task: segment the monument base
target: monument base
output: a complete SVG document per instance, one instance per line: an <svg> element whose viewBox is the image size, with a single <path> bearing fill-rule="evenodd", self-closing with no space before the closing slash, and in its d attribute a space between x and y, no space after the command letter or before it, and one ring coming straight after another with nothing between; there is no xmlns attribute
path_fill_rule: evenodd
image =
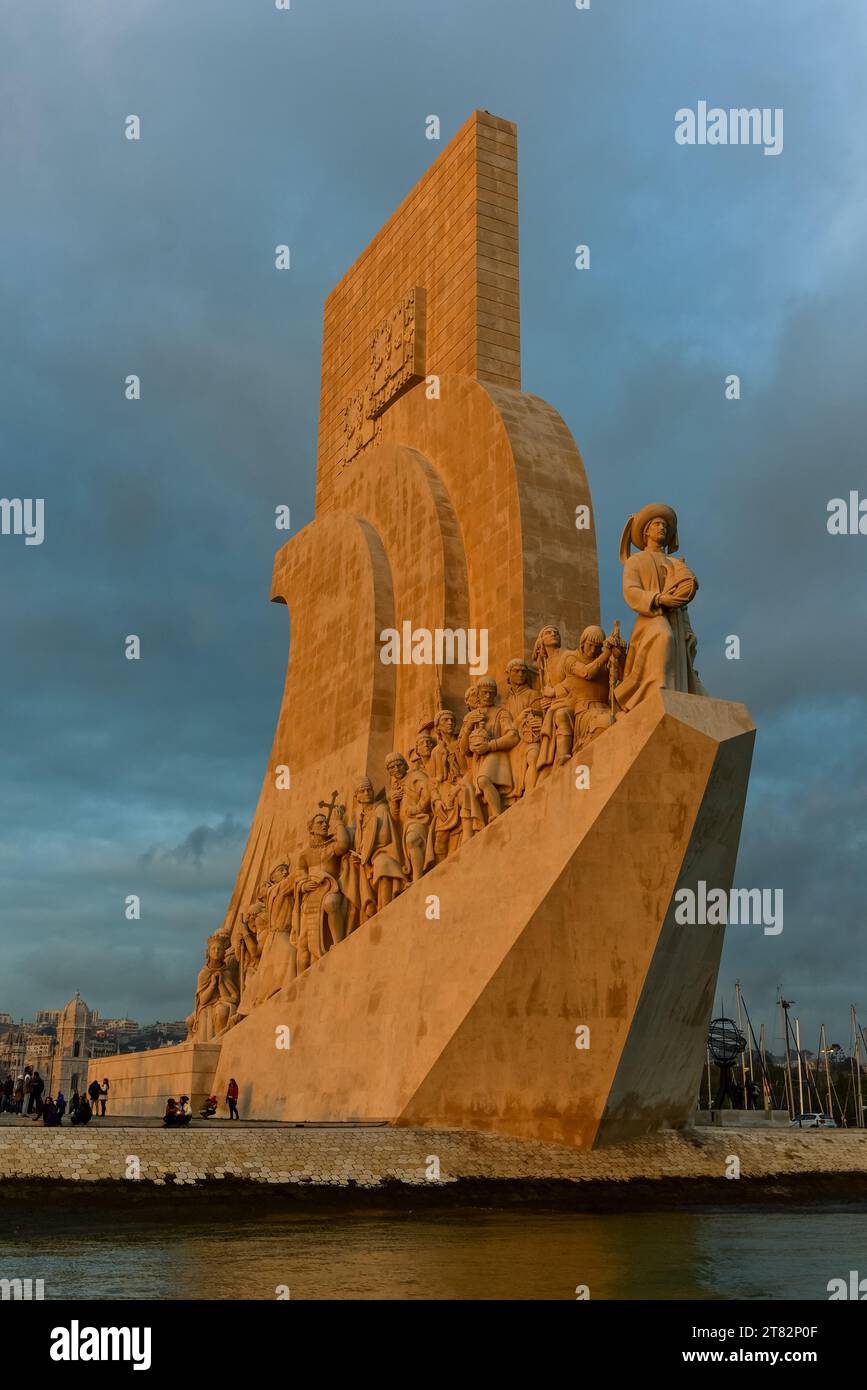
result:
<svg viewBox="0 0 867 1390"><path fill-rule="evenodd" d="M589 780L565 765L277 995L223 1035L216 1085L222 1096L230 1076L237 1079L244 1118L306 1121L386 1120L394 1124L483 1130L585 1148L620 1142L689 1120L699 1085L724 929L721 925L678 925L674 915L674 893L704 883L729 891L733 875L755 729L744 706L661 689L571 760L589 768Z"/></svg>
<svg viewBox="0 0 867 1390"><path fill-rule="evenodd" d="M676 923L674 895L681 888L731 888L755 731L744 706L661 689L580 753L590 779L565 765L272 999L215 1040L105 1059L92 1064L92 1074L110 1077L112 1114L162 1114L166 1097L189 1093L195 1108L212 1091L223 1098L230 1076L237 1079L244 1119L299 1121L384 1121L398 1125L478 1130L587 1148L619 1143L691 1120L700 1081L724 927Z"/></svg>
<svg viewBox="0 0 867 1390"><path fill-rule="evenodd" d="M762 1110L748 1111L737 1109L695 1111L691 1122L691 1127L738 1129L774 1129L789 1127L790 1117L788 1110Z"/></svg>
<svg viewBox="0 0 867 1390"><path fill-rule="evenodd" d="M124 1054L96 1059L90 1065L88 1084L94 1079L100 1082L107 1077L110 1082L108 1113L124 1116L154 1116L164 1114L166 1098L188 1095L195 1112L212 1092L216 1069L221 1049L220 1041L204 1043L189 1042L138 1053Z"/></svg>

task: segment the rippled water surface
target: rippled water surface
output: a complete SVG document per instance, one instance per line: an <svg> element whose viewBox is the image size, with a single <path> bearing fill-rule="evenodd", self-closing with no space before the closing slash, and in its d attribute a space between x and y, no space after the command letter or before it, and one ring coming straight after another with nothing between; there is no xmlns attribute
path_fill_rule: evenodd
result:
<svg viewBox="0 0 867 1390"><path fill-rule="evenodd" d="M685 1298L827 1299L827 1280L860 1268L867 1275L867 1205L862 1203L763 1209L711 1209L600 1215L572 1212L471 1210L438 1214L261 1211L246 1217L241 1200L235 1216L224 1206L210 1218L206 1204L156 1216L108 1208L0 1207L0 1277L43 1278L46 1298L136 1299L273 1299L278 1286L289 1286L292 1299L574 1299L576 1285L588 1285L592 1298L680 1299Z"/></svg>

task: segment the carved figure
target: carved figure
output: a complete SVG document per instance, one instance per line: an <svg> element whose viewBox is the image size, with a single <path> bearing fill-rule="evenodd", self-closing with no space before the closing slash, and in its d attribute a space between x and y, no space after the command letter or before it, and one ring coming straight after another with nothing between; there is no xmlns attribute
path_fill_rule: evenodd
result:
<svg viewBox="0 0 867 1390"><path fill-rule="evenodd" d="M267 896L270 884L266 881L260 884L256 900L239 914L231 933L231 945L238 962L240 991L239 1011L242 1015L248 1013L253 992L253 985L267 930Z"/></svg>
<svg viewBox="0 0 867 1390"><path fill-rule="evenodd" d="M497 683L492 677L486 677L477 682L478 706L467 715L461 734L461 748L468 760L473 791L484 804L488 822L500 814L503 808L502 796L512 789L512 775L508 753L518 743L518 734L508 710L505 706L497 704Z"/></svg>
<svg viewBox="0 0 867 1390"><path fill-rule="evenodd" d="M532 665L520 656L509 661L506 668L506 679L507 687L503 704L508 710L516 726L519 715L534 702L538 693L534 688L533 681L536 673Z"/></svg>
<svg viewBox="0 0 867 1390"><path fill-rule="evenodd" d="M462 779L466 771L466 761L460 749L460 742L456 735L457 719L453 711L445 709L438 711L433 725L437 740L431 759L431 776L432 844L429 848L434 862L439 863L458 848L461 842L461 801Z"/></svg>
<svg viewBox="0 0 867 1390"><path fill-rule="evenodd" d="M574 725L574 712L572 700L564 689L558 694L567 674L567 662L579 653L563 648L560 630L552 624L541 629L534 646L533 660L540 672L544 713L541 732L541 745L537 761L538 773L549 773L553 767L567 763L571 757Z"/></svg>
<svg viewBox="0 0 867 1390"><path fill-rule="evenodd" d="M387 906L406 884L402 864L402 833L400 824L395 822L387 803L375 797L373 783L365 776L358 784L355 791L356 819L352 828L353 848L348 858L344 874L345 893L353 909L353 929Z"/></svg>
<svg viewBox="0 0 867 1390"><path fill-rule="evenodd" d="M697 578L682 559L673 559L671 553L679 548L676 512L666 504L651 504L628 519L621 538L620 557L623 567L623 592L625 601L637 615L631 636L622 680L615 689L615 698L621 710L633 710L655 688L662 687L702 695L706 694L693 665L697 642L686 608L698 589ZM630 554L633 545L639 553Z"/></svg>
<svg viewBox="0 0 867 1390"><path fill-rule="evenodd" d="M421 764L411 770L402 754L395 752L388 756L385 766L389 781L387 799L392 818L400 824L404 874L414 882L420 878L428 865L428 843L431 820L431 781ZM419 742L424 742L427 758L433 750L434 741L429 735L419 735Z"/></svg>
<svg viewBox="0 0 867 1390"><path fill-rule="evenodd" d="M606 637L601 627L595 625L584 629L579 643L578 656L567 661L567 673L565 683L574 701L574 729L573 752L578 751L611 725L613 718L610 695L612 686L620 680L626 649L620 638L617 625L610 636Z"/></svg>
<svg viewBox="0 0 867 1390"><path fill-rule="evenodd" d="M538 709L539 693L534 687L536 672L534 667L521 656L509 661L506 667L506 692L503 703L509 712L519 736L519 740L509 754L512 773L512 788L508 798L510 805L523 795L529 758L533 766L533 784L535 784L535 767L539 751L539 739L525 739L522 731L525 727L529 731L536 727L534 720L527 723L524 719L525 712L535 704ZM537 723L541 727L541 713Z"/></svg>
<svg viewBox="0 0 867 1390"><path fill-rule="evenodd" d="M464 694L464 700L466 708L458 737L458 745L464 769L459 795L461 830L461 844L467 841L484 828L485 820L482 803L475 789L467 739L470 729L473 725L473 716L478 707L479 691L477 685L473 684L468 687Z"/></svg>
<svg viewBox="0 0 867 1390"><path fill-rule="evenodd" d="M294 888L288 863L279 863L272 871L268 879L264 916L266 925L264 933L260 930L257 938L261 948L250 1004L251 1008L276 993L295 977L297 965L296 949L291 940L292 911L294 900Z"/></svg>
<svg viewBox="0 0 867 1390"><path fill-rule="evenodd" d="M541 732L543 720L543 712L539 703L534 703L523 710L518 716L515 724L520 740L510 754L513 776L513 786L509 800L513 802L535 787L538 779L538 759L541 746Z"/></svg>
<svg viewBox="0 0 867 1390"><path fill-rule="evenodd" d="M189 1038L202 1042L210 1041L225 1030L236 1013L240 997L237 959L231 948L228 932L224 929L209 937L206 950L206 961L198 976L193 1015L187 1020Z"/></svg>
<svg viewBox="0 0 867 1390"><path fill-rule="evenodd" d="M619 679L625 649L616 630L607 639L601 626L591 625L582 632L577 651L566 654L562 664L562 679L553 689L555 704L559 706L562 701L571 712L573 727L573 741L570 752L577 750L613 722L610 706L610 694L612 670L615 674L615 681ZM568 760L558 758L558 762Z"/></svg>
<svg viewBox="0 0 867 1390"><path fill-rule="evenodd" d="M334 831L330 831L329 818L319 812L308 822L309 844L299 855L298 866L292 878L295 897L292 915L291 944L297 949L297 971L300 975L332 946L344 939L348 904L340 886L341 861L351 850L351 837L344 821L344 809L338 806L334 812L336 824Z"/></svg>

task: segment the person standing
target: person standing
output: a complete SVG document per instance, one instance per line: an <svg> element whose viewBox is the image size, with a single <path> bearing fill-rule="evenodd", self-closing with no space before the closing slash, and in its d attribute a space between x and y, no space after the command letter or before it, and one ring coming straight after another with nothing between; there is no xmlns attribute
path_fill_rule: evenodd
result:
<svg viewBox="0 0 867 1390"><path fill-rule="evenodd" d="M34 1118L38 1119L41 1115L42 1109L42 1097L45 1088L45 1084L37 1069L33 1074L31 1081L31 1108Z"/></svg>
<svg viewBox="0 0 867 1390"><path fill-rule="evenodd" d="M98 1103L101 1091L100 1083L95 1078L86 1089L93 1115L96 1115Z"/></svg>
<svg viewBox="0 0 867 1390"><path fill-rule="evenodd" d="M105 1077L99 1092L100 1117L105 1117L107 1103L110 1087L109 1079Z"/></svg>
<svg viewBox="0 0 867 1390"><path fill-rule="evenodd" d="M226 1099L229 1112L229 1118L239 1120L239 1115L237 1107L237 1102L239 1094L238 1084L234 1078L230 1078L227 1089L227 1094Z"/></svg>
<svg viewBox="0 0 867 1390"><path fill-rule="evenodd" d="M26 1066L24 1071L22 1104L20 1114L25 1115L30 1113L32 1078L32 1067Z"/></svg>
<svg viewBox="0 0 867 1390"><path fill-rule="evenodd" d="M22 1113L24 1086L24 1077L22 1073L17 1078L13 1092L13 1110L17 1115Z"/></svg>

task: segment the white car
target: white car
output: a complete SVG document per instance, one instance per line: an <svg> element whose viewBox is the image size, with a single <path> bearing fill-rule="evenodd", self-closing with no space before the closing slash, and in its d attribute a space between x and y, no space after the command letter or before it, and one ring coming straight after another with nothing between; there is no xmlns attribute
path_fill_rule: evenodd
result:
<svg viewBox="0 0 867 1390"><path fill-rule="evenodd" d="M807 1128L838 1128L836 1121L830 1116L816 1112L808 1112L794 1117L790 1122L790 1127Z"/></svg>

